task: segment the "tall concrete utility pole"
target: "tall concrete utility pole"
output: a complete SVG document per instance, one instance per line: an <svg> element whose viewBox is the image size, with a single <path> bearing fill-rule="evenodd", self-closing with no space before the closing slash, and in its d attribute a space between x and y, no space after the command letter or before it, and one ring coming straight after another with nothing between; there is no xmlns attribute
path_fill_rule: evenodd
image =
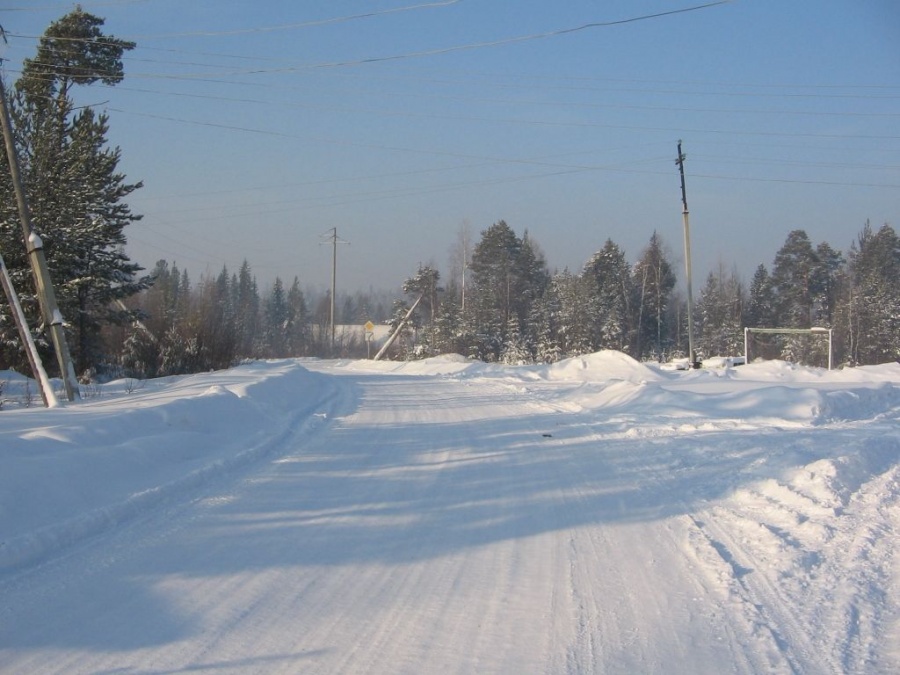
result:
<svg viewBox="0 0 900 675"><path fill-rule="evenodd" d="M7 105L5 88L0 76L0 117L11 176L30 264L34 276L37 293L44 323L49 328L66 394L69 401L79 400L80 396L73 366L64 331L62 315L59 311L44 255L42 241L32 227L31 218L19 169L11 121Z"/></svg>
<svg viewBox="0 0 900 675"><path fill-rule="evenodd" d="M682 212L683 218L687 295L687 313L689 348L689 356L691 367L698 368L700 364L697 360L694 345L692 310L692 275L689 214L686 193L684 170L684 162L686 158L682 151L682 141L678 140L678 157L675 162L679 167L683 208Z"/></svg>

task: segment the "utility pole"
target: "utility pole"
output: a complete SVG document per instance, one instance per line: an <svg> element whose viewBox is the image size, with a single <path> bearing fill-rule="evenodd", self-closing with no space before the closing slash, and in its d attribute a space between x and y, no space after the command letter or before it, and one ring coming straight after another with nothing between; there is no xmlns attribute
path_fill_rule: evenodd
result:
<svg viewBox="0 0 900 675"><path fill-rule="evenodd" d="M30 332L21 306L1 254L0 255L0 281L8 300L18 332L24 348L33 376L38 384L44 405L49 408L56 407L58 402L49 380Z"/></svg>
<svg viewBox="0 0 900 675"><path fill-rule="evenodd" d="M390 335L388 339L373 359L376 361L380 360L382 356L386 353L400 334L401 334L402 330L425 295L425 291L423 290L418 298L398 325L394 332Z"/></svg>
<svg viewBox="0 0 900 675"><path fill-rule="evenodd" d="M684 169L684 162L686 158L682 151L682 141L678 140L678 157L675 161L679 168L683 208L682 213L683 219L687 295L687 315L690 364L692 368L698 368L700 363L697 361L694 346L692 310L692 275L689 214L686 192Z"/></svg>
<svg viewBox="0 0 900 675"><path fill-rule="evenodd" d="M0 76L0 118L10 170L11 178L15 194L25 241L33 274L44 323L49 329L54 346L61 378L69 401L80 400L80 395L71 358L65 336L62 316L58 308L43 249L42 240L33 229L30 214L20 173L14 141L11 121L6 101L6 93Z"/></svg>
<svg viewBox="0 0 900 675"><path fill-rule="evenodd" d="M326 239L322 243L331 243L333 248L332 255L332 269L331 286L330 309L331 352L333 356L335 344L335 306L336 278L337 244L350 244L350 242L338 238L336 227L330 229L330 234L326 234L320 235Z"/></svg>

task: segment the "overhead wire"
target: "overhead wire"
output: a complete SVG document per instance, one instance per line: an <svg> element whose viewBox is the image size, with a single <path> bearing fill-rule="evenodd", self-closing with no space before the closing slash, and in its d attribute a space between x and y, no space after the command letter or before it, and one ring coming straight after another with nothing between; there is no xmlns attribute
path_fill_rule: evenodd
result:
<svg viewBox="0 0 900 675"><path fill-rule="evenodd" d="M230 124L174 117L166 115L133 111L111 106L107 109L123 114L198 126L268 136L297 139L339 145L362 147L373 149L401 151L413 153L471 157L465 154L412 148L338 139L320 138L279 131L255 128ZM675 133L682 133L768 137L779 138L854 139L879 140L900 140L900 134L855 134L824 132L757 131L680 127L661 127L634 125L590 123L572 123L576 126L635 131L663 131Z"/></svg>
<svg viewBox="0 0 900 675"><path fill-rule="evenodd" d="M405 12L442 7L457 4L463 0L439 0L437 1L373 11L338 17L262 27L252 27L222 31L193 31L189 32L134 36L128 39L149 39L195 37L215 37L254 34L315 27L383 16Z"/></svg>
<svg viewBox="0 0 900 675"><path fill-rule="evenodd" d="M257 68L234 71L230 75L241 75L290 72L313 69L343 67L420 58L463 51L496 47L562 36L593 29L609 27L650 20L708 9L733 2L735 0L716 0L708 3L648 14L634 16L616 20L590 22L579 25L531 34L478 42L384 56L376 56L312 64L296 65L273 68ZM444 2L431 3L362 14L315 22L307 22L267 28L245 29L250 32L257 32L269 30L293 29L319 25L324 22L348 21L402 11L454 4L462 0L448 0ZM227 33L201 32L199 33L171 34L157 37L195 37L201 35L221 35ZM14 33L9 33L14 37L38 39L38 36L31 36ZM79 41L79 38L55 38L61 40ZM129 36L129 39L137 39L143 36Z"/></svg>
<svg viewBox="0 0 900 675"><path fill-rule="evenodd" d="M424 99L447 100L508 105L617 110L722 114L793 116L883 118L900 118L900 112L842 111L773 109L709 108L688 107L669 105L646 105L622 103L607 103L525 99L507 99L435 95L421 92L405 94L420 100ZM264 105L269 106L392 117L417 117L447 120L559 126L593 126L589 123L507 118L496 118L430 113L418 113L408 109L400 110L389 110L357 107L353 108L289 101L185 92L156 90L117 85L115 90L181 98ZM404 95L392 92L392 97Z"/></svg>
<svg viewBox="0 0 900 675"><path fill-rule="evenodd" d="M180 32L159 34L135 34L127 36L127 40L196 37L218 37L292 30L342 23L424 9L443 7L460 3L463 0L435 0L435 1L335 17L282 24L271 26L259 26L218 31L209 30ZM43 36L12 33L11 36L29 39L41 39ZM80 41L84 39L57 36L53 39L67 41ZM29 8L11 8L3 11L28 11ZM136 3L148 0L131 0ZM103 40L91 39L97 43ZM51 9L47 7L42 9Z"/></svg>

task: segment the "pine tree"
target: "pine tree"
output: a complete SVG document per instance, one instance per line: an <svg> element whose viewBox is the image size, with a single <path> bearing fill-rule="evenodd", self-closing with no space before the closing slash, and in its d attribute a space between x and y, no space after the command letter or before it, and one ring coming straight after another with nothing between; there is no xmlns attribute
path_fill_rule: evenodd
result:
<svg viewBox="0 0 900 675"><path fill-rule="evenodd" d="M774 298L775 320L781 328L807 328L824 323L826 327L830 326L838 291L837 285L843 260L841 254L826 244L821 244L815 250L804 230L795 230L790 233L781 249L776 254L771 278ZM813 342L806 336L791 335L781 340L782 358L797 362L825 361L824 346L821 342Z"/></svg>
<svg viewBox="0 0 900 675"><path fill-rule="evenodd" d="M630 324L629 326L630 304L633 293L630 267L626 260L624 252L611 239L607 239L602 249L593 255L585 265L583 273L590 298L593 321L593 335L592 342L595 349L609 349L625 351L629 345Z"/></svg>
<svg viewBox="0 0 900 675"><path fill-rule="evenodd" d="M537 244L526 233L521 240L502 219L484 231L481 239L474 249L470 268L472 277L471 292L467 293L466 319L471 322L469 329L474 337L473 351L480 359L497 360L503 350L509 328L514 325L520 334L525 332L527 322L533 304L542 296L549 284L549 276L543 254Z"/></svg>
<svg viewBox="0 0 900 675"><path fill-rule="evenodd" d="M196 308L190 328L184 332L187 337L185 344L192 347L196 342L196 358L201 370L226 368L232 366L238 357L239 338L236 328L236 311L232 289L233 283L226 266L224 265L216 279L202 277L198 288Z"/></svg>
<svg viewBox="0 0 900 675"><path fill-rule="evenodd" d="M526 230L523 234L519 255L516 261L516 277L518 281L516 290L518 294L517 313L520 322L524 322L527 318L533 304L543 295L550 283L550 275L548 271L545 256L537 242L532 238Z"/></svg>
<svg viewBox="0 0 900 675"><path fill-rule="evenodd" d="M500 362L509 365L523 365L531 362L531 357L523 336L520 329L520 322L514 316L511 320L506 332L506 336L502 351L500 355Z"/></svg>
<svg viewBox="0 0 900 675"><path fill-rule="evenodd" d="M697 324L697 346L700 357L737 355L743 351L742 308L744 303L742 286L735 272L728 276L721 265L716 273L710 272L697 304L695 317Z"/></svg>
<svg viewBox="0 0 900 675"><path fill-rule="evenodd" d="M265 322L264 353L271 358L278 358L287 356L287 330L289 326L289 309L286 295L281 278L276 276L272 289L265 303Z"/></svg>
<svg viewBox="0 0 900 675"><path fill-rule="evenodd" d="M560 360L562 353L558 339L558 332L557 319L559 312L559 304L553 291L553 280L548 289L533 307L531 325L535 335L534 354L535 363L551 364Z"/></svg>
<svg viewBox="0 0 900 675"><path fill-rule="evenodd" d="M510 318L515 315L515 289L518 281L516 264L521 248L521 241L502 219L482 232L482 237L474 249L471 263L472 287L467 303L467 310L472 316L474 331L478 337L477 356L483 360L494 361L499 357Z"/></svg>
<svg viewBox="0 0 900 675"><path fill-rule="evenodd" d="M802 230L793 230L788 236L784 244L776 254L771 278L775 302L774 310L775 320L779 327L794 328L810 328L813 309L814 272L817 262L816 254L806 232Z"/></svg>
<svg viewBox="0 0 900 675"><path fill-rule="evenodd" d="M748 304L745 316L745 325L749 327L766 327L771 328L776 327L775 320L775 299L771 278L765 265L760 264L755 271L750 287Z"/></svg>
<svg viewBox="0 0 900 675"><path fill-rule="evenodd" d="M824 241L815 248L815 264L812 271L811 286L813 311L812 319L815 324L821 326L831 326L833 322L833 316L840 291L840 284L845 261L841 252L834 249Z"/></svg>
<svg viewBox="0 0 900 675"><path fill-rule="evenodd" d="M634 353L635 358L644 358L648 356L661 360L671 343L670 328L667 324L668 315L667 310L669 299L676 282L672 267L664 251L662 241L658 234L654 232L640 259L634 266L632 277L636 301L632 305L635 315L636 337Z"/></svg>
<svg viewBox="0 0 900 675"><path fill-rule="evenodd" d="M556 315L556 343L562 358L566 358L592 352L593 348L591 339L590 292L584 277L573 275L567 268L560 273L554 276L549 290L550 302L558 308Z"/></svg>
<svg viewBox="0 0 900 675"><path fill-rule="evenodd" d="M125 340L122 349L120 361L124 376L143 379L156 377L159 373L161 359L160 342L145 331L138 329L133 329Z"/></svg>
<svg viewBox="0 0 900 675"><path fill-rule="evenodd" d="M875 364L900 359L900 238L887 223L874 234L868 222L850 251L848 314L849 333L848 348L852 362L862 364Z"/></svg>
<svg viewBox="0 0 900 675"><path fill-rule="evenodd" d="M287 294L288 318L288 327L286 333L286 345L287 353L292 356L303 356L309 354L310 340L310 317L304 294L300 287L299 279L296 275Z"/></svg>
<svg viewBox="0 0 900 675"><path fill-rule="evenodd" d="M123 79L122 55L135 44L104 35L100 29L104 21L78 8L50 26L40 39L35 59L26 59L11 104L16 144L34 227L42 239L59 306L75 339L69 342L79 372L100 365L106 355L99 339L101 325L129 320L131 316L111 304L149 286L149 277L137 277L141 269L124 255L125 227L141 218L122 201L142 184L128 184L118 169L120 150L107 148L108 117L88 107L77 110L71 98L72 87L99 82L113 86ZM24 251L20 231L16 237L10 205L4 198L0 244L4 251ZM7 261L20 289L32 289L23 254L8 257ZM26 297L24 305L34 313L33 297ZM0 193L10 195L8 183L0 189ZM33 291L25 290L24 295L33 296Z"/></svg>
<svg viewBox="0 0 900 675"><path fill-rule="evenodd" d="M464 353L467 349L462 327L461 295L452 282L444 298L440 302L433 326L433 341L431 346L435 354L455 353Z"/></svg>
<svg viewBox="0 0 900 675"><path fill-rule="evenodd" d="M232 289L235 312L235 329L237 337L237 353L239 358L251 358L257 356L260 341L259 326L260 301L256 279L252 274L249 262L245 259L242 264L236 279L232 283Z"/></svg>
<svg viewBox="0 0 900 675"><path fill-rule="evenodd" d="M438 270L431 266L420 264L415 276L406 279L402 286L402 291L418 299L421 295L416 311L415 324L423 328L424 347L422 356L435 354L436 338L436 317L438 310L438 296L440 289L438 283L440 276Z"/></svg>

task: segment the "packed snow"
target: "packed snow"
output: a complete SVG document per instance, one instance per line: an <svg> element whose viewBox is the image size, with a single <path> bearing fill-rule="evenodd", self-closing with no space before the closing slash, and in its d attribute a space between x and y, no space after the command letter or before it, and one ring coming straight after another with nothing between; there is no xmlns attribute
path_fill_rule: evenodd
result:
<svg viewBox="0 0 900 675"><path fill-rule="evenodd" d="M547 366L498 366L447 356L416 362L293 360L248 363L227 371L145 381L123 380L88 389L84 401L45 409L32 383L13 373L0 373L0 673L900 673L900 558L896 554L900 507L900 364L829 371L776 362L683 371L641 364L618 352L602 352Z"/></svg>

